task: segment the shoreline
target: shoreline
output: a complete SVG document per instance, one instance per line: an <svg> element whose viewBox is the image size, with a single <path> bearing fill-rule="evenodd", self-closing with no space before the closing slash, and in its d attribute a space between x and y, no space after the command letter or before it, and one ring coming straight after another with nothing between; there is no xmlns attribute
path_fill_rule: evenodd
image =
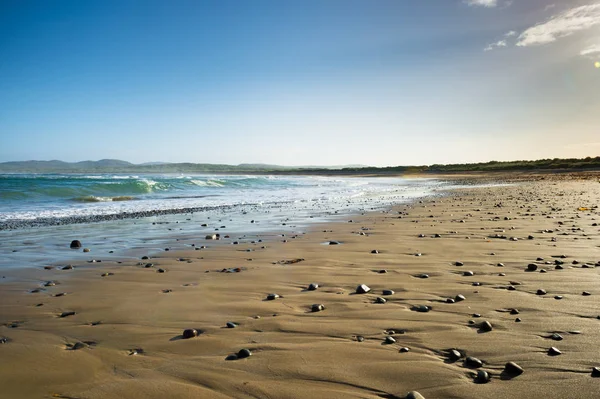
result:
<svg viewBox="0 0 600 399"><path fill-rule="evenodd" d="M322 397L403 398L408 391L418 390L426 398L460 397L465 398L529 396L534 397L594 397L598 381L590 376L591 368L600 364L593 349L599 336L595 296L600 295L600 280L595 263L600 261L600 230L591 224L600 219L597 208L600 192L597 182L555 178L506 187L463 188L442 197L433 197L387 210L348 216L348 220L315 224L305 232L281 230L286 236L263 242L240 241L238 245L209 242L203 250L161 252L147 260L75 264L75 270L34 269L26 281L5 281L0 297L0 337L9 338L0 348L6 359L0 366L0 381L5 388L0 397L46 397L54 394L77 398L142 397ZM448 361L450 347L482 360L484 366L471 368L463 361ZM512 379L501 378L505 362L516 361L526 372ZM476 371L485 369L493 379L485 384L474 383ZM224 360L244 347L253 351L248 359ZM203 332L197 338L180 339L184 328L197 328ZM353 294L358 284L366 284L373 290L366 294ZM483 320L490 322L494 330L483 333L477 330ZM562 356L548 356L546 352L551 345L562 349ZM325 310L311 313L311 305L323 303ZM563 335L561 342L546 338L555 332ZM306 291L309 283L320 283L315 292ZM274 301L265 300L269 292L282 296ZM423 304L433 308L427 312L414 311ZM526 272L529 263L538 265L536 272ZM56 285L40 287L44 281L56 281ZM510 315L511 308L520 308L519 316ZM394 295L382 295L383 288L395 291ZM449 303L460 293L466 299ZM329 241L339 241L341 245L322 245ZM27 291L37 287L43 289L35 294ZM544 287L546 295L535 294ZM237 325L226 329L227 321ZM379 295L387 303L377 303Z"/></svg>

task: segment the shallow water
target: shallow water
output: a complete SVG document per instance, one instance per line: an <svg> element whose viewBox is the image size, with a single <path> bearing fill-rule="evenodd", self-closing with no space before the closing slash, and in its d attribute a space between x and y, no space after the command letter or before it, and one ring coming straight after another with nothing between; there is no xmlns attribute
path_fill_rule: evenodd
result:
<svg viewBox="0 0 600 399"><path fill-rule="evenodd" d="M302 176L190 176L156 175L133 176L125 175L3 175L0 179L0 223L4 222L5 230L0 231L0 267L36 267L68 261L136 257L140 254L207 244L204 238L208 233L233 234L231 240L250 240L271 236L275 233L298 232L312 224L366 211L383 208L433 193L449 184L435 179L308 177ZM88 253L69 249L69 243L76 238L92 251ZM134 200L111 201L107 200L89 201L81 198L113 198L117 196L132 196ZM92 223L80 223L104 215L117 215L119 219ZM158 210L166 212L149 217L127 218L135 212L154 212ZM35 221L59 220L66 225L35 225ZM171 215L169 212L182 209L193 210ZM6 230L7 223L19 228Z"/></svg>

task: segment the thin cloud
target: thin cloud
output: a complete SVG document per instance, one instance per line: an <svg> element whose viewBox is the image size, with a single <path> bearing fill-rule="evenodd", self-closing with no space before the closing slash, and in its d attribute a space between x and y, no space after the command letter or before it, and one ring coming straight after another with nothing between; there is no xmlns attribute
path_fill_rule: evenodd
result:
<svg viewBox="0 0 600 399"><path fill-rule="evenodd" d="M522 47L547 44L555 41L560 38L571 35L576 32L586 30L600 23L600 4L594 4L581 6L566 10L561 13L554 16L547 21L536 25L524 31L519 37L516 45Z"/></svg>
<svg viewBox="0 0 600 399"><path fill-rule="evenodd" d="M595 44L585 49L580 52L580 55L585 57L594 59L600 57L600 44Z"/></svg>
<svg viewBox="0 0 600 399"><path fill-rule="evenodd" d="M507 42L505 39L507 39L516 35L518 33L516 32L511 30L503 35L504 39L502 39L495 42L487 45L484 49L485 52L490 51L500 47L505 47L507 46Z"/></svg>
<svg viewBox="0 0 600 399"><path fill-rule="evenodd" d="M507 45L506 41L504 40L499 40L499 41L489 44L486 48L485 46L484 51L490 51L496 48L501 47L506 47Z"/></svg>
<svg viewBox="0 0 600 399"><path fill-rule="evenodd" d="M469 5L470 6L475 6L492 7L496 7L497 5L497 0L465 0L465 3Z"/></svg>

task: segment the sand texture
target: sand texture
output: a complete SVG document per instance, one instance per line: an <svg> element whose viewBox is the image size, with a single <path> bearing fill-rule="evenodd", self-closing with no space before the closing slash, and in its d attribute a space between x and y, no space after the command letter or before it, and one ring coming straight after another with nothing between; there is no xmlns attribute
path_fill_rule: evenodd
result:
<svg viewBox="0 0 600 399"><path fill-rule="evenodd" d="M273 235L251 244L260 237L223 239L218 242L199 237L193 242L207 249L163 252L148 260L75 264L73 269L6 270L6 281L0 285L0 336L7 339L0 347L0 398L14 398L404 398L409 391L417 391L426 398L600 398L600 378L592 377L592 368L600 365L600 267L600 185L597 179L559 179L549 178L502 187L469 188L384 212L367 213L342 222L319 225L305 233L285 231L285 237ZM517 377L503 372L506 362L514 361L525 370ZM487 384L475 382L477 370L486 370L492 378ZM184 340L182 336L184 329L197 329L200 336ZM464 356L479 358L484 366L472 368ZM372 291L361 295L355 292L358 284L366 284ZM237 360L234 355L246 347L252 356ZM450 350L458 349L461 359L451 359ZM491 332L480 328L485 320L493 326ZM554 346L562 352L554 356L547 353ZM322 311L312 312L312 305L325 305ZM91 248L90 259L103 258ZM466 299L447 303L461 293ZM266 300L269 293L279 294L280 298ZM306 289L312 282L320 286L315 290ZM536 271L527 271L529 264L536 264ZM383 295L383 289L395 291L392 295ZM334 239L340 245L323 245ZM550 338L556 332L563 340ZM42 286L52 280L56 285Z"/></svg>

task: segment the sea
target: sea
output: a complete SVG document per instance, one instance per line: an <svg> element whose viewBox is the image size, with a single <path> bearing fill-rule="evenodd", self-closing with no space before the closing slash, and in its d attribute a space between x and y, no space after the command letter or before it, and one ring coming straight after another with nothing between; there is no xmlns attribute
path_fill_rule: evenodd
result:
<svg viewBox="0 0 600 399"><path fill-rule="evenodd" d="M137 258L141 253L150 254L168 249L184 249L207 244L205 237L210 234L231 235L228 243L272 239L308 230L317 223L344 219L354 214L387 209L392 206L435 194L450 187L451 182L430 178L254 175L123 174L0 174L0 268L58 265L64 262ZM69 243L78 239L90 252L69 249Z"/></svg>

